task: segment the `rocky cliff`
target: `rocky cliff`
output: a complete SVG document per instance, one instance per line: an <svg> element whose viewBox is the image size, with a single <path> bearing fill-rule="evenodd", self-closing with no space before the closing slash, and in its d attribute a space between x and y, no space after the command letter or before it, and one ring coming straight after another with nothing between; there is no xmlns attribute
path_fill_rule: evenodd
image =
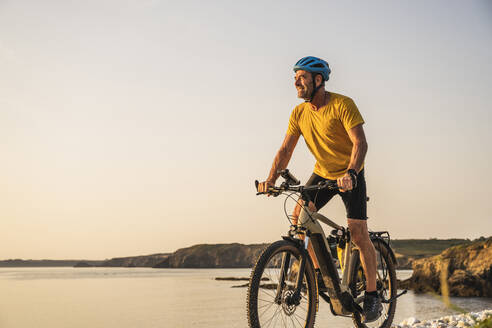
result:
<svg viewBox="0 0 492 328"><path fill-rule="evenodd" d="M400 288L407 288L412 289L417 292L428 292L441 293L441 277L443 273L447 276L447 282L450 296L471 296L492 297L492 236L487 239L482 241L477 241L470 244L456 246L452 247L433 257L420 259L413 262L413 272L412 277L400 283Z"/></svg>
<svg viewBox="0 0 492 328"><path fill-rule="evenodd" d="M409 256L395 252L395 256L397 260L397 270L408 270L412 269L413 262L419 259L424 257L424 255L416 256Z"/></svg>
<svg viewBox="0 0 492 328"><path fill-rule="evenodd" d="M254 266L258 257L267 244L260 244L246 245L236 243L232 244L202 244L178 250L162 261L154 266L156 268L246 268Z"/></svg>
<svg viewBox="0 0 492 328"><path fill-rule="evenodd" d="M100 266L105 267L153 267L159 263L160 263L169 257L171 255L168 253L159 253L161 254L156 254L140 256L113 258L109 260L104 261Z"/></svg>
<svg viewBox="0 0 492 328"><path fill-rule="evenodd" d="M179 250L173 253L163 253L148 255L114 258L103 261L73 260L25 260L17 259L0 261L0 267L47 266L78 266L129 267L163 267L175 268L179 267L194 268L215 268L222 267L226 268L249 267L253 266L261 251L268 244L260 244L244 245L236 243L230 244L217 244L197 245ZM443 250L451 246L471 242L464 239L448 239L444 240L430 239L405 239L403 240L392 240L391 245L395 252L398 262L398 269L411 269L413 261L419 258L438 254Z"/></svg>

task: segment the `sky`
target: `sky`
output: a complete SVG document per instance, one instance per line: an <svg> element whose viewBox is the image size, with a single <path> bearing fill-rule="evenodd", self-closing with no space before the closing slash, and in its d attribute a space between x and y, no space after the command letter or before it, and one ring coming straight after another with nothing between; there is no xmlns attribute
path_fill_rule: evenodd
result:
<svg viewBox="0 0 492 328"><path fill-rule="evenodd" d="M303 100L296 98L292 67L301 56L314 55L325 59L333 70L325 89L353 98L366 122L364 127L369 147L365 167L368 190L368 223L370 230L388 230L393 238L475 238L492 235L491 173L492 151L491 109L492 79L492 1L166 1L16 1L0 0L0 259L97 259L167 252L200 243L271 243L287 232L289 223L283 211L284 197L256 197L253 181L266 179L274 157L284 137L290 113ZM303 183L311 176L315 161L301 138L288 167ZM340 224L345 222L345 208L338 196L320 211ZM287 205L289 212L295 204L291 201Z"/></svg>

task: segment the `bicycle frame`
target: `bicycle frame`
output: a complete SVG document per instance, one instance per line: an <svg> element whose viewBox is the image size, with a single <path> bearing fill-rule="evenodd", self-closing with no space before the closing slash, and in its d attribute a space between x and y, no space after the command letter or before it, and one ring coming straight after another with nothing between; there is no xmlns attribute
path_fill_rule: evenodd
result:
<svg viewBox="0 0 492 328"><path fill-rule="evenodd" d="M344 230L344 228L323 215L316 212L310 212L307 208L303 207L299 216L298 225L301 230L305 230L304 245L306 250L310 241L312 245L318 262L322 277L328 293L334 314L341 315L348 315L361 308L355 302L349 290L352 274L359 250L353 247L349 234L347 235L343 261L344 265L343 275L341 281L334 262L325 233L318 221L320 221L338 230Z"/></svg>

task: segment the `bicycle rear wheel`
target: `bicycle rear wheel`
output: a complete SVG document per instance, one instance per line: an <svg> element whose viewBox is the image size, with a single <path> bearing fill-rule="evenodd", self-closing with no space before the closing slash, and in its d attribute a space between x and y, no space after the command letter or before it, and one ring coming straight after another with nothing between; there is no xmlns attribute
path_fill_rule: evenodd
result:
<svg viewBox="0 0 492 328"><path fill-rule="evenodd" d="M294 327L309 328L314 327L315 316L317 308L317 291L314 270L310 261L306 263L299 304L293 304L291 298L294 293L301 256L299 249L291 242L281 240L272 244L261 254L251 274L247 298L247 308L249 327L253 328L280 327ZM281 276L281 265L283 259L285 263L284 286L277 294L277 290Z"/></svg>
<svg viewBox="0 0 492 328"><path fill-rule="evenodd" d="M379 296L382 301L383 310L380 318L373 322L363 324L359 313L354 313L353 318L355 325L359 328L389 328L391 326L396 308L396 299L390 303L383 303L397 294L397 285L395 264L387 247L383 242L377 240L372 242L376 250L377 270L377 289ZM364 271L361 264L360 257L358 257L352 279L352 283L350 287L354 298L360 304L362 304L364 292L366 288L366 283Z"/></svg>

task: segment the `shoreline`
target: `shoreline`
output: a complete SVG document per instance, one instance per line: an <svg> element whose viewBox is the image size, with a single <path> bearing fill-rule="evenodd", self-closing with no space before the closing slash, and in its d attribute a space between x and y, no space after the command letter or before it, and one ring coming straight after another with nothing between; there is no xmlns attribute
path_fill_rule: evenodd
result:
<svg viewBox="0 0 492 328"><path fill-rule="evenodd" d="M492 318L492 309L482 310L484 311L473 312L469 312L461 314L452 315L444 316L439 318L427 320L420 321L417 317L410 317L397 324L393 323L392 327L399 328L460 328L473 327L488 318Z"/></svg>

